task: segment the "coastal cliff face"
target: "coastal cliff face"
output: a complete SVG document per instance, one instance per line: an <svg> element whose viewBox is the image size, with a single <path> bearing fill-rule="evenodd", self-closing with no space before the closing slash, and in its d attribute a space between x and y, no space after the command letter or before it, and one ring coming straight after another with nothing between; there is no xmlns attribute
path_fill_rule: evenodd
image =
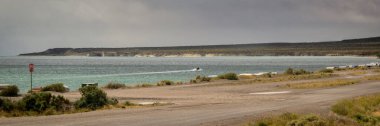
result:
<svg viewBox="0 0 380 126"><path fill-rule="evenodd" d="M22 54L19 55L23 56L123 56L146 57L190 57L213 56L326 56L330 55L337 56L351 55L370 56L380 54L380 37L374 37L370 38L354 39L347 40L326 42L292 43L273 43L251 44L223 45L192 46L161 47L147 47L125 48L54 48L41 52Z"/></svg>

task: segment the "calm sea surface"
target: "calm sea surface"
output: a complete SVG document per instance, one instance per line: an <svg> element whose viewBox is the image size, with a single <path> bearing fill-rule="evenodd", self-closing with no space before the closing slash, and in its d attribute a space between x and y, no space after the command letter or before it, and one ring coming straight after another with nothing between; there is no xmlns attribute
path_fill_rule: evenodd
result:
<svg viewBox="0 0 380 126"><path fill-rule="evenodd" d="M360 57L333 57L325 56L321 57L317 56L285 56L275 57L271 56L253 57L208 57L186 58L181 57L169 58L159 57L155 58L135 57L46 57L19 57L0 57L0 84L16 84L24 92L29 89L30 81L30 75L28 69L28 63L34 63L36 68L33 74L33 85L37 87L53 83L60 82L64 83L73 90L77 89L81 83L97 82L101 85L111 82L118 82L132 85L144 83L154 83L161 80L187 81L193 78L197 75L215 75L227 72L244 73L267 72L281 72L290 67L295 68L303 68L309 70L314 70L321 69L327 66L332 66L356 64L363 64L373 62L379 62L380 60L374 58ZM204 71L193 71L191 70L199 66Z"/></svg>

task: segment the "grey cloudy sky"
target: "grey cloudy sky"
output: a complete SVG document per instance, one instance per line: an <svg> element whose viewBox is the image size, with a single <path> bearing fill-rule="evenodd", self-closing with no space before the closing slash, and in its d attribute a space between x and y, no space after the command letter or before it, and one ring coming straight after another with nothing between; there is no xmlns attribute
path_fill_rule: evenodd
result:
<svg viewBox="0 0 380 126"><path fill-rule="evenodd" d="M15 55L22 53L42 51L48 48L63 47L122 47L155 46L199 45L274 42L292 42L338 40L349 38L380 36L380 0L0 0L0 55Z"/></svg>

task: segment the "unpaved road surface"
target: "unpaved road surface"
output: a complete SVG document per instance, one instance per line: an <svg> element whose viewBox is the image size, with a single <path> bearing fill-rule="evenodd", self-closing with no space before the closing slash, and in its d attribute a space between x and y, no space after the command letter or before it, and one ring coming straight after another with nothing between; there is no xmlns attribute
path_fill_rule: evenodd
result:
<svg viewBox="0 0 380 126"><path fill-rule="evenodd" d="M214 125L239 125L245 118L253 116L258 116L276 111L294 111L298 112L307 111L328 111L330 106L340 99L375 93L380 92L380 81L371 81L359 84L334 88L314 89L305 89L299 90L279 88L275 85L280 85L285 83L258 84L218 86L196 85L186 85L149 88L110 90L106 90L107 94L112 97L116 97L122 100L129 100L134 102L155 101L170 102L175 104L171 105L152 107L147 107L105 110L100 110L91 112L50 116L28 117L4 118L0 118L0 126L52 126L56 125L61 126L114 126L118 125L133 126L181 126ZM78 91L62 94L71 99L75 99L79 97ZM253 94L259 92L267 92L265 91L278 92L286 92L284 93ZM229 81L225 83L233 83Z"/></svg>

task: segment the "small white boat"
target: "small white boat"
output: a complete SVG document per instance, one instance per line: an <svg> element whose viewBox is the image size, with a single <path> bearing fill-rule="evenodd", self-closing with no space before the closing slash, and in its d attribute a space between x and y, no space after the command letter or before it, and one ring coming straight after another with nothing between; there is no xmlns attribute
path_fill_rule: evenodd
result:
<svg viewBox="0 0 380 126"><path fill-rule="evenodd" d="M191 70L194 71L201 71L204 70L198 67Z"/></svg>

